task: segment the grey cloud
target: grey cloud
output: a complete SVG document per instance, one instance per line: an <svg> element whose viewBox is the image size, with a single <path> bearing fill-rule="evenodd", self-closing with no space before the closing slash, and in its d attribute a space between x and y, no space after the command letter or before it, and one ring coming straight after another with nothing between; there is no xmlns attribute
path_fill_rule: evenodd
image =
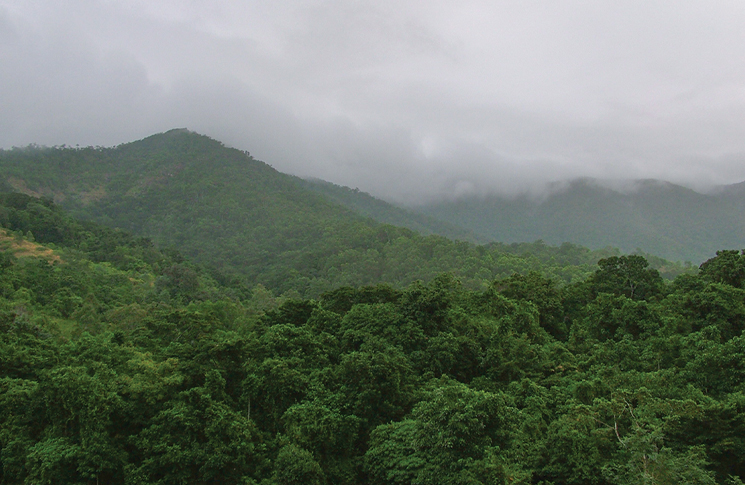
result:
<svg viewBox="0 0 745 485"><path fill-rule="evenodd" d="M741 2L616 2L408 1L352 2L335 1L247 2L73 0L69 2L0 0L0 147L31 143L111 145L183 125L248 151L283 171L322 178L407 203L467 193L535 191L552 181L581 176L618 179L655 177L700 188L745 180L745 5Z"/></svg>

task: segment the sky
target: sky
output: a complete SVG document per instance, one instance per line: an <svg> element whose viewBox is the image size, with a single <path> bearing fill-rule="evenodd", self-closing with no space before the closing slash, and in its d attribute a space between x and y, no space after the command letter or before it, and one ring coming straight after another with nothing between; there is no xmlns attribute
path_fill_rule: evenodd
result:
<svg viewBox="0 0 745 485"><path fill-rule="evenodd" d="M607 179L658 178L698 189L745 180L745 1L680 1L446 0L307 1L193 0L0 0L0 148L29 145L112 146L175 128L189 128L246 151L283 172L322 179L360 189L387 200L410 204L471 194L536 192L548 182L584 177Z"/></svg>

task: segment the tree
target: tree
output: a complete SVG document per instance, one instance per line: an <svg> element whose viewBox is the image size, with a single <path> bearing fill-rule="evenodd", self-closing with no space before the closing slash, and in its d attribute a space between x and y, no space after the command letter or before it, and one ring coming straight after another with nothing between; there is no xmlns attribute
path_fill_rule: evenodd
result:
<svg viewBox="0 0 745 485"><path fill-rule="evenodd" d="M532 271L526 275L515 274L504 280L495 282L502 294L511 299L518 300L525 300L535 304L539 312L539 324L554 337L560 339L566 339L568 332L564 320L563 309L561 303L560 293L554 281L534 271Z"/></svg>
<svg viewBox="0 0 745 485"><path fill-rule="evenodd" d="M205 374L204 385L183 391L165 403L163 407L132 440L142 461L138 466L129 466L128 473L133 476L147 476L150 480L171 483L207 484L221 481L232 483L239 483L254 472L259 456L255 451L258 432L246 415L231 406L231 401L225 394L226 381L216 369Z"/></svg>
<svg viewBox="0 0 745 485"><path fill-rule="evenodd" d="M404 484L486 484L505 483L506 477L499 456L500 447L507 444L507 425L511 413L504 395L472 390L463 384L444 378L431 383L433 388L424 400L417 404L409 417L401 421L382 425L376 428L371 436L370 447L365 456L365 466L375 484L399 483Z"/></svg>
<svg viewBox="0 0 745 485"><path fill-rule="evenodd" d="M627 298L639 300L648 299L660 293L664 285L662 278L657 270L648 268L649 264L644 257L637 255L627 255L629 256L612 257L600 260L598 264L599 268L588 280L595 294L603 292L626 296Z"/></svg>
<svg viewBox="0 0 745 485"><path fill-rule="evenodd" d="M288 444L281 448L276 459L274 476L276 481L279 485L321 485L326 483L326 478L324 473L320 466L315 460L310 452L293 444Z"/></svg>
<svg viewBox="0 0 745 485"><path fill-rule="evenodd" d="M722 283L739 288L745 288L745 250L740 251L734 250L722 250L716 252L716 257L710 259L700 265L700 275L704 278L718 283Z"/></svg>

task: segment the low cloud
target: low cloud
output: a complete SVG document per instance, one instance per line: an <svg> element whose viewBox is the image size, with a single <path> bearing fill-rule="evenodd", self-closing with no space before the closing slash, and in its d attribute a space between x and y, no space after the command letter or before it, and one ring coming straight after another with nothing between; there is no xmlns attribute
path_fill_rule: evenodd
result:
<svg viewBox="0 0 745 485"><path fill-rule="evenodd" d="M617 2L612 5L582 2L450 2L386 1L370 4L334 1L263 3L228 1L211 3L84 0L27 2L0 0L0 147L29 144L114 145L184 125L247 151L282 171L321 178L407 204L474 193L537 191L551 181L580 177L612 179L658 178L702 189L745 180L745 5L739 2Z"/></svg>

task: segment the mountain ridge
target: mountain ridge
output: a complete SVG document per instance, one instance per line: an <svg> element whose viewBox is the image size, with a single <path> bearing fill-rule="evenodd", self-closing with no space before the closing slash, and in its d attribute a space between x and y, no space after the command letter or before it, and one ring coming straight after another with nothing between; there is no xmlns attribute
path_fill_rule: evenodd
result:
<svg viewBox="0 0 745 485"><path fill-rule="evenodd" d="M301 212L311 205L316 213L325 214L324 221L298 221L303 231L321 237L318 227L352 220L371 231L378 222L403 227L424 235L437 235L473 243L502 242L506 244L541 240L553 245L569 242L595 249L617 247L627 253L642 251L673 260L699 263L713 256L716 249L745 247L745 224L735 216L745 209L745 182L722 187L705 194L668 182L652 179L613 181L585 178L551 184L543 198L528 194L515 197L473 196L416 207L403 207L391 204L360 191L317 180L309 180L282 173L244 151L227 147L219 141L181 128L109 148L31 147L3 151L1 189L51 198L75 215L151 237L158 243L180 245L190 237L172 227L181 212L174 199L185 199L191 215L178 223L219 234L224 217L233 218L228 224L251 224L260 230L277 232L272 223L284 217L271 211L278 204L289 212ZM142 214L152 210L161 212L158 218L130 217L128 211L135 205ZM298 236L286 233L271 244L292 247L284 242ZM234 204L219 208L220 194L227 194ZM242 183L246 194L233 193ZM200 258L196 247L190 255ZM254 254L275 249L264 247ZM257 242L265 236L255 235ZM235 251L226 253L228 260Z"/></svg>
<svg viewBox="0 0 745 485"><path fill-rule="evenodd" d="M474 196L417 207L417 211L435 218L469 229L482 238L507 242L542 239L551 244L557 244L566 241L594 248L612 245L627 253L639 249L671 260L701 262L713 256L716 248L745 246L745 225L738 215L745 202L745 187L742 183L726 186L715 193L702 193L670 182L648 179L626 183L626 190L592 179L577 179L567 183L541 200L525 195L511 199L495 195L484 197Z"/></svg>
<svg viewBox="0 0 745 485"><path fill-rule="evenodd" d="M7 188L14 179L16 186L55 199L76 218L90 220L150 238L160 247L175 247L200 264L207 264L227 278L238 278L250 285L262 284L278 294L294 291L301 295L316 296L337 287L384 283L402 287L416 280L429 281L441 273L451 272L469 288L484 288L496 278L537 270L565 283L587 276L598 259L615 254L614 250L590 251L577 246L550 247L543 244L477 246L466 241L457 241L433 234L425 236L409 229L379 223L302 185L297 177L283 174L244 151L234 149L208 137L184 130L174 130L110 148L28 148L0 152L0 178ZM391 208L390 214L406 214Z"/></svg>

